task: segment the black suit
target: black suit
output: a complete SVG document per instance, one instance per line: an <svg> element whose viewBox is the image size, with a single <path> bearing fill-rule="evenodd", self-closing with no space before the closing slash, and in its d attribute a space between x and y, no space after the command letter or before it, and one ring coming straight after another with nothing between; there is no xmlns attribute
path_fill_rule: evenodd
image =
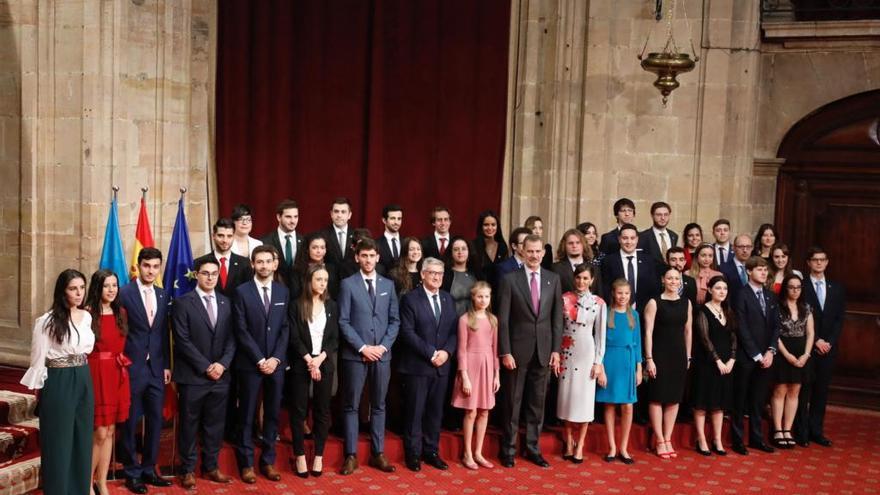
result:
<svg viewBox="0 0 880 495"><path fill-rule="evenodd" d="M443 256L439 251L439 245L434 233L433 231L431 234L420 241L422 247L423 259L429 257L433 257L440 260L443 260ZM450 248L450 240L454 237L452 233L448 233L445 235L446 241L447 239L444 249L447 250Z"/></svg>
<svg viewBox="0 0 880 495"><path fill-rule="evenodd" d="M222 280L218 280L215 290L219 292L227 298L231 300L234 296L236 288L243 283L253 279L253 272L249 258L230 252L227 265L227 278L225 286L222 284ZM209 252L198 259L209 258L220 267L220 262L215 252Z"/></svg>
<svg viewBox="0 0 880 495"><path fill-rule="evenodd" d="M398 255L397 257L393 256L392 248L384 232L375 239L378 247L379 263L385 269L384 274L390 273L390 270L397 265L399 258L404 253L400 253L402 248L401 243L404 236L398 233L397 247Z"/></svg>
<svg viewBox="0 0 880 495"><path fill-rule="evenodd" d="M691 306L694 311L697 307L697 303L696 299L697 295L697 287L696 280L688 275L681 273L682 282L683 291L681 295L687 299L691 302Z"/></svg>
<svg viewBox="0 0 880 495"><path fill-rule="evenodd" d="M636 276L636 283L633 289L633 300L636 304L636 308L640 313L649 301L660 293L660 287L659 276L656 269L657 265L644 251L634 251L633 263L637 263ZM626 273L619 249L608 254L603 258L601 268L603 286L603 296L607 302L613 300L611 288L614 281L620 278L626 279Z"/></svg>
<svg viewBox="0 0 880 495"><path fill-rule="evenodd" d="M736 264L733 257L731 257L728 262L719 266L719 270L726 278L728 282L729 292L728 300L733 304L739 297L741 290L749 283L743 284L742 279L740 276L739 269Z"/></svg>
<svg viewBox="0 0 880 495"><path fill-rule="evenodd" d="M620 229L616 227L610 231L603 234L600 239L599 251L606 254L606 255L620 250L619 239Z"/></svg>
<svg viewBox="0 0 880 495"><path fill-rule="evenodd" d="M772 349L774 353L777 348L780 330L779 304L772 290L762 289L766 310L762 309L754 288L750 285L743 288L739 298L733 301L737 324L737 336L738 346L733 378L734 384L734 399L731 423L731 434L733 443L737 445L745 445L743 417L747 413L749 417L749 444L753 446L763 444L762 414L766 403L772 368L762 368L755 358ZM773 359L784 359L780 354Z"/></svg>
<svg viewBox="0 0 880 495"><path fill-rule="evenodd" d="M666 261L660 245L658 244L656 236L652 228L647 229L638 234L638 247L651 256L660 265L665 265ZM676 246L678 241L678 234L666 228L667 240L667 249Z"/></svg>
<svg viewBox="0 0 880 495"><path fill-rule="evenodd" d="M327 321L324 328L322 341L317 354L313 354L313 343L308 322L299 316L299 312L295 303L291 303L289 312L291 322L289 363L291 368L286 381L288 391L287 395L291 400L291 411L290 420L293 439L294 455L305 455L303 423L307 416L309 400L309 386L312 385L313 431L315 446L315 455L322 455L330 424L330 405L339 341L338 307L333 300L328 299L323 303ZM313 381L304 358L305 354L316 356L321 352L326 352L326 358L319 368L321 375L320 381Z"/></svg>
<svg viewBox="0 0 880 495"><path fill-rule="evenodd" d="M803 282L804 297L813 310L815 341L821 339L832 345L830 352L824 355L819 354L815 348L810 351L815 373L814 381L803 384L800 394L797 419L794 425L794 435L803 440L824 436L824 419L830 384L840 336L844 322L846 301L845 290L842 284L825 279L825 306L820 305L812 279L807 275Z"/></svg>
<svg viewBox="0 0 880 495"><path fill-rule="evenodd" d="M568 259L564 259L553 264L551 269L560 277L561 290L563 294L574 290L574 270L571 263ZM590 288L591 292L598 294L601 293L602 287L600 270L596 270L596 275ZM591 263L591 261L584 261L587 263Z"/></svg>
<svg viewBox="0 0 880 495"><path fill-rule="evenodd" d="M273 246L278 251L279 259L279 263L277 273L281 280L289 290L299 293L299 279L293 275L293 261L299 251L302 247L303 240L303 236L294 232L291 233L292 237L292 244L295 244L294 251L291 263L287 263L285 258L286 238L283 243L279 236L277 228L263 237L261 240L264 244Z"/></svg>
<svg viewBox="0 0 880 495"><path fill-rule="evenodd" d="M232 317L232 306L228 298L216 290L211 303L216 314L216 324L212 325L208 312L198 292L194 290L174 300L172 311L172 321L174 340L174 361L173 379L177 383L180 425L179 436L181 467L182 473L193 473L196 465L196 435L201 429L202 471L207 472L218 469L218 457L223 438L226 408L231 373L229 369L235 353L234 327ZM210 379L206 372L213 362L223 366L224 371L218 380Z"/></svg>
<svg viewBox="0 0 880 495"><path fill-rule="evenodd" d="M331 225L312 234L317 235L325 239L326 249L325 262L335 264L339 267L343 261L353 257L353 252L351 248L353 241L353 232L354 228L349 224L346 228L346 234L345 245L341 250L335 226ZM342 277L340 280L346 278Z"/></svg>

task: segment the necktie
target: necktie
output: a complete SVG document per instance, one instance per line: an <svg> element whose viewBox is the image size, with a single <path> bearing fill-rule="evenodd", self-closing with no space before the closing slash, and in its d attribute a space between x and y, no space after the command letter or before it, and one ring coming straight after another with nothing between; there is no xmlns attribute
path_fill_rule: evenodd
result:
<svg viewBox="0 0 880 495"><path fill-rule="evenodd" d="M267 286L262 286L263 292L263 298L264 310L267 315L268 315L270 306L270 300Z"/></svg>
<svg viewBox="0 0 880 495"><path fill-rule="evenodd" d="M392 243L392 258L395 260L399 258L399 252L397 244L397 238L393 238L391 239Z"/></svg>
<svg viewBox="0 0 880 495"><path fill-rule="evenodd" d="M744 265L739 265L739 273L740 279L742 284L745 285L747 284L747 277Z"/></svg>
<svg viewBox="0 0 880 495"><path fill-rule="evenodd" d="M433 306L435 321L438 326L440 322L440 314L439 295L435 293L432 297L433 301Z"/></svg>
<svg viewBox="0 0 880 495"><path fill-rule="evenodd" d="M630 284L634 292L635 289L635 273L633 262L634 255L629 255L631 256L627 256L628 261L627 264L627 272L626 276L627 280Z"/></svg>
<svg viewBox="0 0 880 495"><path fill-rule="evenodd" d="M344 232L340 230L340 231L337 232L338 237L338 241L341 253L342 253L344 257L345 249L345 247Z"/></svg>
<svg viewBox="0 0 880 495"><path fill-rule="evenodd" d="M217 318L213 306L212 300L214 296L208 295L204 296L206 308L212 327L216 327L216 320Z"/></svg>
<svg viewBox="0 0 880 495"><path fill-rule="evenodd" d="M538 315L539 311L539 303L540 293L537 278L537 273L532 271L531 275L530 288L531 296L531 300L535 315Z"/></svg>
<svg viewBox="0 0 880 495"><path fill-rule="evenodd" d="M722 264L726 262L725 248L721 247L718 248L719 252L719 264Z"/></svg>
<svg viewBox="0 0 880 495"><path fill-rule="evenodd" d="M660 232L659 234L661 239L661 243L660 246L663 257L665 259L666 254L669 248L668 244L666 240L666 233L664 232Z"/></svg>
<svg viewBox="0 0 880 495"><path fill-rule="evenodd" d="M374 308L375 306L376 300L375 291L373 285L373 280L371 279L365 279L367 286L368 294L372 304Z"/></svg>
<svg viewBox="0 0 880 495"><path fill-rule="evenodd" d="M440 241L439 253L441 256L445 253L446 249L446 238L442 237L438 240Z"/></svg>
<svg viewBox="0 0 880 495"><path fill-rule="evenodd" d="M678 290L678 295L680 296L683 294L684 290L684 282L682 279L682 283L680 283Z"/></svg>
<svg viewBox="0 0 880 495"><path fill-rule="evenodd" d="M821 308L824 310L824 306L826 298L825 289L825 284L821 280L815 282L816 292L817 298Z"/></svg>
<svg viewBox="0 0 880 495"><path fill-rule="evenodd" d="M762 312L762 314L766 315L766 302L763 296L763 290L759 289L755 291L755 292L760 304Z"/></svg>
<svg viewBox="0 0 880 495"><path fill-rule="evenodd" d="M293 254L292 249L291 234L285 234L286 241L285 250L285 263L289 266L291 266L293 261Z"/></svg>
<svg viewBox="0 0 880 495"><path fill-rule="evenodd" d="M225 288L227 283L228 275L227 264L226 266L227 261L225 257L221 257L219 261L220 261L220 269L219 276L222 289Z"/></svg>
<svg viewBox="0 0 880 495"><path fill-rule="evenodd" d="M155 302L153 298L153 294L152 290L148 289L144 289L143 294L144 292L145 308L147 313L149 326L152 326L155 316L156 309L155 306Z"/></svg>

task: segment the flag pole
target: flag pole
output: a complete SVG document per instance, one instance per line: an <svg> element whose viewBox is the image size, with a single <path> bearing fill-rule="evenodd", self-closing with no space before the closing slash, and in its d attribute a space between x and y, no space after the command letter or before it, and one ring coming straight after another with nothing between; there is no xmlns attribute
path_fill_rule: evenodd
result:
<svg viewBox="0 0 880 495"><path fill-rule="evenodd" d="M118 193L120 189L118 186L114 185L111 187L112 191L112 199L113 201L117 201Z"/></svg>
<svg viewBox="0 0 880 495"><path fill-rule="evenodd" d="M149 191L149 187L147 186L141 188L142 194L142 199L146 199L147 192Z"/></svg>

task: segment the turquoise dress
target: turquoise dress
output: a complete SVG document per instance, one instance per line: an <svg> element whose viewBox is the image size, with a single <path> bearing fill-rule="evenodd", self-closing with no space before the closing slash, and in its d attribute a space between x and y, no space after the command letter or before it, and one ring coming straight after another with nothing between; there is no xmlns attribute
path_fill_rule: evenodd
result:
<svg viewBox="0 0 880 495"><path fill-rule="evenodd" d="M606 331L606 347L604 359L604 365L607 378L607 384L605 388L597 387L596 396L596 401L611 404L628 404L635 403L637 399L636 394L635 372L637 364L642 361L642 349L639 313L633 312L635 326L631 327L626 314L609 309L609 317L613 317L614 329L609 325Z"/></svg>

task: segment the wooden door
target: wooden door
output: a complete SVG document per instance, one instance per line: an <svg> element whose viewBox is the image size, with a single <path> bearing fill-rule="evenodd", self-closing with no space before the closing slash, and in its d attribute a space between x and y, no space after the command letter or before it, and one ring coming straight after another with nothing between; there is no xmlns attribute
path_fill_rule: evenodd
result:
<svg viewBox="0 0 880 495"><path fill-rule="evenodd" d="M806 116L789 131L780 146L778 156L785 159L778 176L775 220L783 239L789 240L796 267L807 273L804 255L808 246L819 245L826 250L831 261L827 273L828 278L844 284L847 292L847 309L830 401L842 404L880 409L880 89L851 96L825 106Z"/></svg>

